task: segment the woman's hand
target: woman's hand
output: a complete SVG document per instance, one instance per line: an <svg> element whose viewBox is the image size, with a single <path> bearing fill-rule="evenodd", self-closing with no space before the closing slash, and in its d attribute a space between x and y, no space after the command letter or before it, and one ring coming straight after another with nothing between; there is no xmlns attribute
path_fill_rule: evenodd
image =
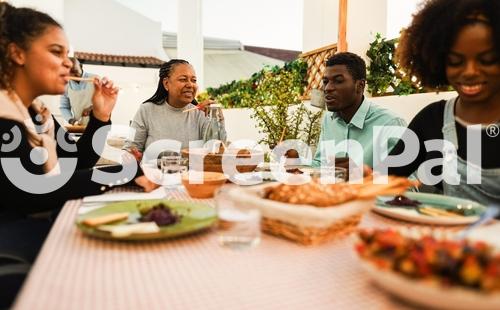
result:
<svg viewBox="0 0 500 310"><path fill-rule="evenodd" d="M92 109L94 117L103 122L108 122L111 116L111 113L116 103L118 92L118 88L114 86L113 82L105 77L101 79L95 78L94 81L94 86L95 90L92 99Z"/></svg>
<svg viewBox="0 0 500 310"><path fill-rule="evenodd" d="M208 111L210 110L206 109L212 104L216 103L216 101L209 99L208 99L198 104L199 109L205 113L205 116L208 116ZM218 120L221 122L225 121L224 120L224 116L222 110L223 109L219 109L217 116Z"/></svg>
<svg viewBox="0 0 500 310"><path fill-rule="evenodd" d="M127 164L138 163L136 162L141 162L143 155L144 154L135 147L132 147L123 152L121 156L123 165Z"/></svg>
<svg viewBox="0 0 500 310"><path fill-rule="evenodd" d="M159 185L155 183L150 181L147 177L143 175L144 176L140 176L134 179L134 182L139 186L143 188L144 192L150 192L159 187Z"/></svg>
<svg viewBox="0 0 500 310"><path fill-rule="evenodd" d="M208 110L207 107L214 103L215 103L215 101L210 99L206 99L208 100L205 100L200 103L198 103L197 108L205 113L206 116L208 114Z"/></svg>
<svg viewBox="0 0 500 310"><path fill-rule="evenodd" d="M142 159L143 155L143 153L136 148L134 147L130 148L128 151L139 163Z"/></svg>

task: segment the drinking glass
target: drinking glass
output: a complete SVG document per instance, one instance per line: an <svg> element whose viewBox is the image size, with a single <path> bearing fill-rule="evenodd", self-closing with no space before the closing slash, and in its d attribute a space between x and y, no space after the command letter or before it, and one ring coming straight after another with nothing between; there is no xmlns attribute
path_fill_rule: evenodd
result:
<svg viewBox="0 0 500 310"><path fill-rule="evenodd" d="M182 159L180 155L171 155L167 156L162 156L160 160L160 167L162 174L162 185L167 187L172 186L176 186L181 184L181 173L185 171L186 167L182 165Z"/></svg>
<svg viewBox="0 0 500 310"><path fill-rule="evenodd" d="M204 142L212 140L225 140L222 132L223 125L222 120L223 122L222 106L219 104L211 104L208 108L208 114L207 116L209 120L209 124L207 125L203 134L203 138Z"/></svg>
<svg viewBox="0 0 500 310"><path fill-rule="evenodd" d="M260 243L261 230L260 226L261 216L259 209L250 205L235 201L231 197L231 185L224 186L216 192L215 197L216 208L218 217L217 234L218 241L220 245L233 249L246 249L254 247Z"/></svg>

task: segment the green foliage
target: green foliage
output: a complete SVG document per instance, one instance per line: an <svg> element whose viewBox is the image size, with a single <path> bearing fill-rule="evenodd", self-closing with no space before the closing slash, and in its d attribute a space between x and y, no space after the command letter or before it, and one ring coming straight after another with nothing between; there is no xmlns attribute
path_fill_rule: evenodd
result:
<svg viewBox="0 0 500 310"><path fill-rule="evenodd" d="M320 122L322 111L314 112L307 109L305 105L301 102L300 97L303 91L303 86L299 85L293 85L294 77L293 73L288 71L284 71L277 74L270 72L266 73L256 89L255 93L247 103L253 110L252 118L256 120L259 132L264 134L265 138L259 141L268 144L271 148L279 144L283 131L285 130L284 140L289 139L299 139L310 145L315 145L319 136L320 126Z"/></svg>
<svg viewBox="0 0 500 310"><path fill-rule="evenodd" d="M377 33L374 41L370 43L370 47L366 53L366 54L370 60L367 77L368 90L372 96L378 96L386 94L405 95L421 92L424 90L416 83L411 81L411 78L404 73L397 65L394 61L394 54L398 39L387 40Z"/></svg>
<svg viewBox="0 0 500 310"><path fill-rule="evenodd" d="M241 108L250 107L249 102L251 101L251 97L257 92L257 89L267 74L280 75L290 71L293 77L290 81L290 86L293 92L298 91L301 95L306 84L305 77L307 73L307 64L299 59L285 64L283 67L277 66L267 66L252 75L249 79L236 81L235 79L232 82L222 85L217 88L207 88L205 93L200 94L198 98L210 97L216 100L226 108Z"/></svg>
<svg viewBox="0 0 500 310"><path fill-rule="evenodd" d="M247 107L253 110L252 118L256 121L260 133L264 133L265 138L258 142L269 144L272 148L277 145L285 128L285 134L284 139L301 139L309 145L316 145L319 135L322 111L317 112L309 111L300 99L306 84L307 64L301 60L296 60L281 67L266 67L254 74L250 79L237 81L222 85L218 88L207 88L206 94L201 94L198 98L212 97L226 108L240 108Z"/></svg>

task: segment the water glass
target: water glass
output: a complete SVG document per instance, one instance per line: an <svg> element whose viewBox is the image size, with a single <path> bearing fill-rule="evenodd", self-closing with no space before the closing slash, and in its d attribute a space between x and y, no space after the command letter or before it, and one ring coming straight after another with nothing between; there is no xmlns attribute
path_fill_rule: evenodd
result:
<svg viewBox="0 0 500 310"><path fill-rule="evenodd" d="M217 235L218 241L220 245L233 249L246 249L254 247L260 243L261 228L260 227L261 214L259 209L250 205L235 201L231 197L231 186L224 186L215 193L215 200L218 218Z"/></svg>
<svg viewBox="0 0 500 310"><path fill-rule="evenodd" d="M162 156L160 160L160 167L162 174L162 185L167 186L173 186L181 184L181 173L186 170L186 167L182 165L182 159L180 155L170 155L168 156Z"/></svg>

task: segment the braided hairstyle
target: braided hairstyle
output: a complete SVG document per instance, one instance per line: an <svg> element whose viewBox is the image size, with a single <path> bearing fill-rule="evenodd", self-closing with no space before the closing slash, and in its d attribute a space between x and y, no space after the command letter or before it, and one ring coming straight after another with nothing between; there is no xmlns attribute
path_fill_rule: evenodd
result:
<svg viewBox="0 0 500 310"><path fill-rule="evenodd" d="M13 43L25 50L29 49L31 42L46 31L48 27L54 26L62 29L62 26L51 17L44 13L28 8L17 8L5 2L0 2L0 89L10 89L10 84L14 70L14 64L10 57L8 50L9 44Z"/></svg>
<svg viewBox="0 0 500 310"><path fill-rule="evenodd" d="M151 102L158 105L163 104L168 97L168 92L165 88L163 84L163 79L169 77L173 71L174 67L181 64L189 64L189 62L185 60L179 59L171 59L171 60L162 64L160 68L159 75L159 80L157 89L154 95L142 103Z"/></svg>
<svg viewBox="0 0 500 310"><path fill-rule="evenodd" d="M446 64L447 56L459 32L463 26L480 22L488 24L492 28L493 42L496 53L500 56L500 1L496 0L427 0L414 16L411 24L402 34L396 52L396 60L402 68L406 69L409 74L417 77L424 86L432 88L441 88L448 85L446 74Z"/></svg>

